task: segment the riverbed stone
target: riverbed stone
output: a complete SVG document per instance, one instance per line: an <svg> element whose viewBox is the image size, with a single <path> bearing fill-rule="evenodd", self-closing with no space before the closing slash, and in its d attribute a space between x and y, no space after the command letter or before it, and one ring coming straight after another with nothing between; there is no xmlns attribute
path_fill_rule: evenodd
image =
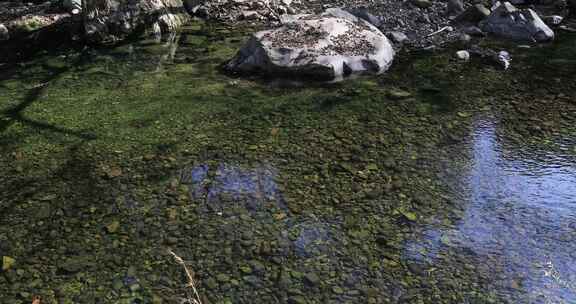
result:
<svg viewBox="0 0 576 304"><path fill-rule="evenodd" d="M308 273L304 275L304 279L307 284L314 286L319 284L320 282L320 278L317 274L313 273Z"/></svg>
<svg viewBox="0 0 576 304"><path fill-rule="evenodd" d="M554 33L542 20L534 10L530 9L518 9L509 2L495 3L495 8L488 18L487 18L480 23L480 27L485 31L501 37L514 40L544 42L554 40Z"/></svg>
<svg viewBox="0 0 576 304"><path fill-rule="evenodd" d="M469 61L470 57L470 53L468 51L464 50L460 50L455 53L456 58L457 58L462 61Z"/></svg>
<svg viewBox="0 0 576 304"><path fill-rule="evenodd" d="M305 304L307 303L306 299L302 296L298 295L297 296L293 296L288 299L288 303L291 304Z"/></svg>
<svg viewBox="0 0 576 304"><path fill-rule="evenodd" d="M486 33L482 31L479 27L475 26L469 26L462 29L462 32L468 35L476 37L481 37L486 36Z"/></svg>
<svg viewBox="0 0 576 304"><path fill-rule="evenodd" d="M262 31L255 33L233 59L225 66L229 71L247 74L258 73L278 76L285 75L308 78L325 81L341 80L353 74L379 74L387 70L391 64L394 56L394 51L386 36L371 24L341 9L330 9L319 15L305 15L293 16L286 19L284 25L278 28Z"/></svg>
<svg viewBox="0 0 576 304"><path fill-rule="evenodd" d="M93 264L93 262L89 260L88 261L88 257L82 256L78 256L74 257L71 257L66 259L60 263L59 268L63 271L67 273L75 273L87 268L91 267Z"/></svg>
<svg viewBox="0 0 576 304"><path fill-rule="evenodd" d="M386 35L392 42L397 43L403 43L409 40L409 39L405 33L397 31L388 31L390 32L386 32Z"/></svg>
<svg viewBox="0 0 576 304"><path fill-rule="evenodd" d="M387 93L387 97L394 100L400 100L408 98L412 96L412 95L410 92L395 88L391 88Z"/></svg>

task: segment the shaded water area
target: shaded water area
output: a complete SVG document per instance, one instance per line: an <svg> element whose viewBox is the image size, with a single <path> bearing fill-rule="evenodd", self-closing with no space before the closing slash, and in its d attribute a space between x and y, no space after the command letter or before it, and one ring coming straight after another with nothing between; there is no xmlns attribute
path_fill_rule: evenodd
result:
<svg viewBox="0 0 576 304"><path fill-rule="evenodd" d="M576 36L561 35L556 43L524 50L503 43L492 47L513 49L513 68L505 72L484 62L456 63L450 51L422 54L401 53L389 72L379 77L360 78L332 85L236 78L222 73L219 66L233 55L250 31L198 23L163 41L143 40L128 42L113 48L66 50L3 66L0 75L0 250L3 269L0 273L0 303L29 303L33 295L41 295L44 303L183 303L190 294L183 269L167 251L179 254L196 274L203 303L572 303L576 301L576 56Z"/></svg>

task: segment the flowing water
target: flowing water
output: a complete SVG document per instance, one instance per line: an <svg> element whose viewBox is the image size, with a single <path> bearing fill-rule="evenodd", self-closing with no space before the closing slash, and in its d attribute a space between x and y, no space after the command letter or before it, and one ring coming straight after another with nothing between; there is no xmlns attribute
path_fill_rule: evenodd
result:
<svg viewBox="0 0 576 304"><path fill-rule="evenodd" d="M202 303L576 303L576 70L576 37L563 35L554 44L524 49L504 44L493 45L511 50L514 65L506 72L484 62L456 63L450 51L422 54L401 53L387 75L330 84L239 78L221 72L220 65L233 55L251 29L235 29L195 23L180 33L161 41L137 40L111 48L83 48L46 53L3 66L0 75L0 253L3 269L0 273L0 303L30 303L33 295L40 295L45 303L185 303L192 294L183 269L167 251L180 255L195 274Z"/></svg>

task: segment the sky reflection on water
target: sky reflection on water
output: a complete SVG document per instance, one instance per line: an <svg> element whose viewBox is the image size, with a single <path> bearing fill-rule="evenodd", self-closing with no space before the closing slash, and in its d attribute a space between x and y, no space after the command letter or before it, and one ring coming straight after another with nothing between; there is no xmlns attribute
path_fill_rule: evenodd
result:
<svg viewBox="0 0 576 304"><path fill-rule="evenodd" d="M447 261L440 261L439 256L456 256L463 250L488 263L487 267L495 271L490 274L501 288L498 292L506 298L527 300L531 303L576 303L576 170L570 156L517 147L500 136L497 123L491 119L480 119L476 123L471 145L472 164L463 175L458 185L465 198L465 213L454 229L440 228L429 229L423 233L422 240L416 240L407 244L406 255L417 262L431 262L437 267L449 267L445 265L436 265Z"/></svg>

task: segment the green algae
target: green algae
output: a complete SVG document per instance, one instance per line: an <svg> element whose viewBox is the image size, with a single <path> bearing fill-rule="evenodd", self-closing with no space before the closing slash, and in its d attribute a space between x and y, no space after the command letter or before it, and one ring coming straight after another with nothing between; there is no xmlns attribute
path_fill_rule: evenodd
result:
<svg viewBox="0 0 576 304"><path fill-rule="evenodd" d="M471 259L444 270L404 260L402 249L416 224L438 219L450 226L461 216L452 194L438 177L438 163L448 160L456 168L467 167L465 156L455 153L453 147L464 143L475 113L488 111L502 114L506 132L527 129L513 120L533 116L537 110L521 111L526 99L539 99L545 110L537 116L561 121L538 134L532 133L533 142L576 135L572 116L556 114L574 109L575 85L571 75L559 73L560 82L545 82L546 92L534 91L535 83L523 80L530 71L555 68L539 64L541 56L561 56L571 61L571 39L555 48L534 52L513 64L525 72L519 76L479 64L463 65L452 61L450 53L402 56L386 75L340 83L291 87L260 80L240 79L224 75L218 67L233 55L246 37L244 29L219 29L211 25L194 24L177 39L157 45L139 40L116 48L40 56L0 80L0 85L7 92L0 97L2 192L0 207L0 242L10 244L6 254L17 259L18 265L0 276L0 291L10 303L30 302L24 295L39 294L66 302L148 303L164 299L167 303L185 297L183 272L166 252L169 247L187 260L198 276L200 293L212 303L243 302L335 303L339 302L406 303L504 302L489 275L466 266L478 261ZM197 189L177 178L182 170L206 164L206 175ZM235 192L224 187L230 175L250 185ZM71 268L58 262L70 256L88 257L87 262ZM410 98L391 98L389 91L398 88L411 93ZM211 197L201 189L222 189ZM190 195L190 186L205 196ZM281 196L270 195L270 183ZM556 91L552 100L548 93L551 84ZM37 276L43 284L31 284Z"/></svg>

